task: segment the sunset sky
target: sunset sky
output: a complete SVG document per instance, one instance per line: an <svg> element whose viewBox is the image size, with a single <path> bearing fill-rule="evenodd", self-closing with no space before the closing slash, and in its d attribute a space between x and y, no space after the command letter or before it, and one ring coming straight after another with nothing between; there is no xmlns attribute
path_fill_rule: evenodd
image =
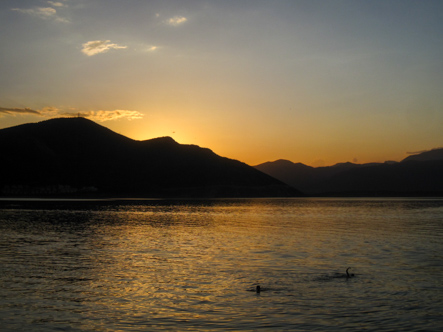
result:
<svg viewBox="0 0 443 332"><path fill-rule="evenodd" d="M217 154L255 165L263 162L284 159L316 166L348 161L360 163L403 159L407 153L443 147L443 0L323 0L252 1L232 0L217 1L63 0L1 0L0 8L0 128L62 116L81 115L130 138L141 140L170 135L179 143L194 144L212 149Z"/></svg>

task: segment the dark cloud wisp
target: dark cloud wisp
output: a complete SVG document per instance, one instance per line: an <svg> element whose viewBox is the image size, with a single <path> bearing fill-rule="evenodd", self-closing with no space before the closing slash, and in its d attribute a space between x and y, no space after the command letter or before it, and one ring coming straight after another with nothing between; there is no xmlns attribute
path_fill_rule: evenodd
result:
<svg viewBox="0 0 443 332"><path fill-rule="evenodd" d="M54 107L46 107L40 110L35 110L28 108L12 108L0 107L0 116L30 115L43 117L47 118L64 117L78 117L78 116L90 119L94 121L102 122L120 119L125 119L130 120L141 119L143 116L143 114L137 111L125 110L109 110L87 111L76 111L66 112Z"/></svg>
<svg viewBox="0 0 443 332"><path fill-rule="evenodd" d="M39 111L33 110L29 108L10 108L0 107L0 116L5 115L25 114L40 115L42 114Z"/></svg>

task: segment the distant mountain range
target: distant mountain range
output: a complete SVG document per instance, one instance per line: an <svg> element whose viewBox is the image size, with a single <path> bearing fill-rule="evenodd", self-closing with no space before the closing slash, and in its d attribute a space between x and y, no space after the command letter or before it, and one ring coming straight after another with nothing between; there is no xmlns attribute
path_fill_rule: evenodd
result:
<svg viewBox="0 0 443 332"><path fill-rule="evenodd" d="M364 164L342 163L332 166L316 168L286 160L268 162L252 167L239 161L218 156L210 150L193 145L179 144L169 137L164 137L142 141L133 140L84 118L62 118L12 127L0 130L0 195L10 197L16 196L139 197L290 197L306 195L315 196L443 196L443 147L412 155L399 162L372 163Z"/></svg>
<svg viewBox="0 0 443 332"><path fill-rule="evenodd" d="M443 148L440 148L409 156L400 162L370 163L366 164L340 163L333 166L316 168L286 160L279 160L272 162L268 162L255 166L255 168L300 190L308 195L321 196L443 196Z"/></svg>
<svg viewBox="0 0 443 332"><path fill-rule="evenodd" d="M218 156L210 150L193 145L181 145L169 137L165 137L142 141L137 141L118 134L85 118L59 118L36 123L25 124L0 130L0 149L1 153L0 178L0 196L71 196L94 197L98 196L137 197L242 197L301 196L299 191L260 171L239 161Z"/></svg>

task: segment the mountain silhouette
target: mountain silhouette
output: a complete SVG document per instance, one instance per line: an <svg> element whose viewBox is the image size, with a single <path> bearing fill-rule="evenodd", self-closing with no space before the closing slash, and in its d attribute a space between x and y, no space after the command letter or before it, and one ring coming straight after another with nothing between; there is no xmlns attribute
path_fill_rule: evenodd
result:
<svg viewBox="0 0 443 332"><path fill-rule="evenodd" d="M439 160L443 160L443 148L438 148L419 153L415 153L405 158L402 162L415 160L416 161L426 161Z"/></svg>
<svg viewBox="0 0 443 332"><path fill-rule="evenodd" d="M276 178L287 184L297 188L308 195L319 196L437 196L443 196L443 149L436 149L410 156L399 162L372 163L364 164L343 163L332 166L316 168L285 160L279 160L272 162L267 162L254 167L259 170Z"/></svg>
<svg viewBox="0 0 443 332"><path fill-rule="evenodd" d="M193 145L181 145L169 137L164 137L141 141L132 140L94 122L83 118L59 118L36 123L25 124L0 130L0 149L2 156L0 186L0 193L4 196L74 195L135 197L254 197L277 196L301 196L299 191L239 161L219 156L210 150Z"/></svg>

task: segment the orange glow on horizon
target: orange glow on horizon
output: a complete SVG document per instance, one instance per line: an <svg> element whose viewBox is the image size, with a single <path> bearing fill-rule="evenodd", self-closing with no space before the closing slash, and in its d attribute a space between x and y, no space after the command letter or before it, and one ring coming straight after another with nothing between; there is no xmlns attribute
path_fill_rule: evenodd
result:
<svg viewBox="0 0 443 332"><path fill-rule="evenodd" d="M282 159L315 167L330 166L338 163L349 162L360 164L374 162L384 162L389 160L400 161L407 156L406 151L396 151L386 146L384 150L367 145L365 151L359 151L359 144L344 146L334 140L323 144L313 139L303 144L302 139L298 144L296 139L292 140L285 140L278 137L270 137L266 139L247 135L243 136L239 133L234 132L230 135L223 135L213 130L196 129L192 124L178 121L159 121L155 124L145 124L133 122L128 122L117 131L130 138L142 141L167 136L172 137L178 144L190 144L209 149L220 156L238 160L252 166L271 161Z"/></svg>

